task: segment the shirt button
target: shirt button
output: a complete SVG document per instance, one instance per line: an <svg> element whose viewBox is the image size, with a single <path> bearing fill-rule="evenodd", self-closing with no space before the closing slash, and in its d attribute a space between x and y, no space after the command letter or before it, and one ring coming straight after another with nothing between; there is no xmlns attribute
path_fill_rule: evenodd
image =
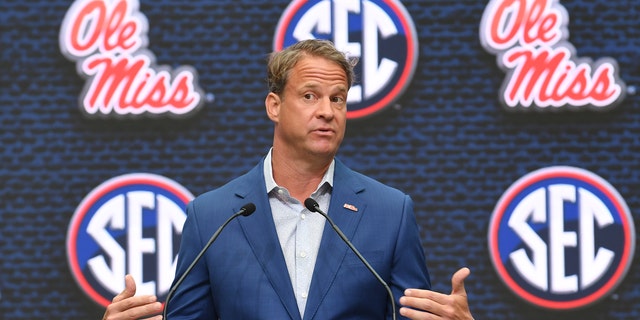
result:
<svg viewBox="0 0 640 320"><path fill-rule="evenodd" d="M303 221L306 217L306 214L301 214L301 218Z"/></svg>
<svg viewBox="0 0 640 320"><path fill-rule="evenodd" d="M284 190L280 189L277 190L278 194L283 195L284 194Z"/></svg>
<svg viewBox="0 0 640 320"><path fill-rule="evenodd" d="M302 258L306 258L307 254L305 251L302 251L300 254L300 255Z"/></svg>
<svg viewBox="0 0 640 320"><path fill-rule="evenodd" d="M303 292L302 294L301 292L301 297L304 299L306 299L308 295L308 293L307 292Z"/></svg>

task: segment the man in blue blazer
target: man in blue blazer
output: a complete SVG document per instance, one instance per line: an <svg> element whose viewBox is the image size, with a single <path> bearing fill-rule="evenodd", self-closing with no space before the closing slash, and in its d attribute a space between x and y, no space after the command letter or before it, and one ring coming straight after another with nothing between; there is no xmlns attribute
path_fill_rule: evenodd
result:
<svg viewBox="0 0 640 320"><path fill-rule="evenodd" d="M468 274L467 268L454 275L452 295L431 292L428 273L410 196L351 170L335 158L345 133L347 93L353 81L353 64L328 41L308 39L270 56L268 68L269 92L265 100L266 113L274 124L273 146L264 159L248 173L217 189L201 195L189 204L180 247L176 278L183 274L216 230L246 203L254 203L257 209L251 216L236 218L226 227L179 287L167 306L169 319L293 319L297 320L326 319L392 319L392 307L386 289L347 246L321 214L305 209L304 200L312 197L332 219L392 290L396 305L405 304L396 314L415 319L471 319L462 281ZM130 278L125 292L116 297L105 315L117 319L118 311L129 312L158 308L152 297L132 301ZM128 306L117 305L121 302L128 302Z"/></svg>
<svg viewBox="0 0 640 320"><path fill-rule="evenodd" d="M254 203L258 209L252 216L239 218L226 227L214 244L203 257L204 261L194 268L168 305L169 319L381 319L391 310L386 290L332 229L329 224L325 224L309 289L295 293L282 250L265 186L264 167L261 163L247 174L218 189L202 195L189 205L187 222L184 227L177 274L182 274L217 228L230 216L248 202ZM371 265L390 286L396 298L401 298L404 289L411 287L429 288L429 281L410 198L398 191L352 171L336 159L330 206L324 209ZM304 315L300 314L295 297L307 295ZM300 202L289 204L303 215L321 215L307 211Z"/></svg>

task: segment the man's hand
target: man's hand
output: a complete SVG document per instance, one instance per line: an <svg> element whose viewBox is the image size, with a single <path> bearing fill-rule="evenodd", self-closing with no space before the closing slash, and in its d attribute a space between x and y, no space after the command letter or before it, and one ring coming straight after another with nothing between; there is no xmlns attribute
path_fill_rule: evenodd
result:
<svg viewBox="0 0 640 320"><path fill-rule="evenodd" d="M115 320L136 319L149 316L160 313L162 310L162 304L158 302L156 296L151 295L135 296L136 288L135 281L131 275L125 275L125 289L119 294L113 298L112 302L107 308L103 317L103 320ZM162 316L158 315L148 319L155 320L161 320Z"/></svg>
<svg viewBox="0 0 640 320"><path fill-rule="evenodd" d="M434 320L438 319L457 320L473 320L468 304L467 295L464 285L464 280L470 275L470 270L465 267L457 271L452 277L452 293L448 295L428 290L416 289L409 289L405 290L405 296L400 298L400 302L403 306L400 310L401 315L410 319L417 320Z"/></svg>

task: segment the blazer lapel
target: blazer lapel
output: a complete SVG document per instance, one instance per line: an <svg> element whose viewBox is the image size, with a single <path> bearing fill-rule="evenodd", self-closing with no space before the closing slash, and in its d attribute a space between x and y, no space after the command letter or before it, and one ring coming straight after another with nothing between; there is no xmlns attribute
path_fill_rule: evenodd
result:
<svg viewBox="0 0 640 320"><path fill-rule="evenodd" d="M256 204L256 212L245 219L237 219L240 223L246 238L252 248L257 259L260 265L290 316L290 318L299 320L300 316L287 268L275 227L263 177L263 167L262 163L257 166L246 175L247 179L245 179L236 194L239 197Z"/></svg>
<svg viewBox="0 0 640 320"><path fill-rule="evenodd" d="M325 225L316 263L304 316L304 320L313 318L333 282L345 256L350 250L327 221ZM344 234L348 239L352 239L359 223L366 205L361 202L357 194L364 190L362 186L353 179L353 173L336 159L336 164L334 176L334 186L332 191L330 205L327 214ZM353 207L358 208L357 211L352 211ZM351 209L344 207L351 205Z"/></svg>

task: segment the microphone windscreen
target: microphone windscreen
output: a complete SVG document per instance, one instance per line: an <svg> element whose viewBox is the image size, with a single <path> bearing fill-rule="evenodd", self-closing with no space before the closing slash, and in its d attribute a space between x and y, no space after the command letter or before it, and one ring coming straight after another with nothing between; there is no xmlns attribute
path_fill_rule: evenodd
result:
<svg viewBox="0 0 640 320"><path fill-rule="evenodd" d="M242 215L244 216L248 216L252 214L256 210L256 206L252 203L246 203L241 209L241 211L243 211Z"/></svg>
<svg viewBox="0 0 640 320"><path fill-rule="evenodd" d="M311 198L307 198L304 202L305 207L312 212L317 212L317 208L319 207L318 203L313 199Z"/></svg>

